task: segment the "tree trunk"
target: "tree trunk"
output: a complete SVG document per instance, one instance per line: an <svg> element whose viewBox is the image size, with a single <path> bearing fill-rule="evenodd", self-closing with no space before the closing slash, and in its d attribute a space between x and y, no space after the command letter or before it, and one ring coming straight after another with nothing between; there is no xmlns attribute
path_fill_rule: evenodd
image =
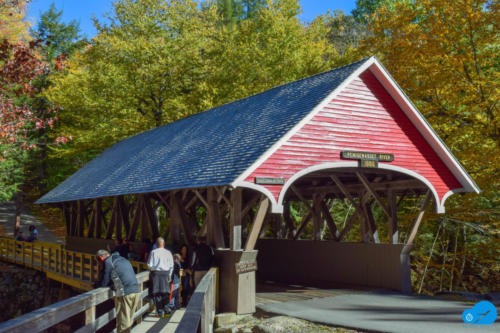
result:
<svg viewBox="0 0 500 333"><path fill-rule="evenodd" d="M46 145L41 147L40 155L40 159L39 174L40 180L38 185L41 192L45 192L46 186L45 182L46 176L46 171L47 149Z"/></svg>
<svg viewBox="0 0 500 333"><path fill-rule="evenodd" d="M18 192L16 195L16 207L15 211L16 215L15 222L14 237L18 237L17 236L20 231L21 227L21 215L23 208L23 201L22 192Z"/></svg>

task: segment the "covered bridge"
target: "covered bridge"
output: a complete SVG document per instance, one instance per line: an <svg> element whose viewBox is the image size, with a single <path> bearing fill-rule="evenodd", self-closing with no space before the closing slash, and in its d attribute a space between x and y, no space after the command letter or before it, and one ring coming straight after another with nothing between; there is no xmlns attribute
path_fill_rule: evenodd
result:
<svg viewBox="0 0 500 333"><path fill-rule="evenodd" d="M437 213L444 213L446 199L456 192L479 192L478 187L386 70L374 56L349 65L280 86L137 135L116 143L40 199L38 203L59 205L64 211L67 227L67 246L92 252L103 240L118 237L145 240L162 234L174 244L193 243L196 234L206 234L209 243L216 247L221 273L221 309L252 313L254 304L244 300L255 291L256 247L261 278L288 282L357 284L409 291L408 255L426 207L431 201ZM409 193L426 196L406 244L400 244L397 213L399 201ZM349 200L355 212L345 221L335 221L326 202L336 198ZM290 203L301 200L310 212L300 221L294 221L290 213ZM386 217L383 229L373 217L373 205L378 205ZM275 239L259 239L263 224L272 230ZM359 233L359 243L341 242L353 230ZM297 240L310 223L312 227L312 240ZM329 240L320 243L327 225L330 232ZM379 230L388 230L382 239Z"/></svg>

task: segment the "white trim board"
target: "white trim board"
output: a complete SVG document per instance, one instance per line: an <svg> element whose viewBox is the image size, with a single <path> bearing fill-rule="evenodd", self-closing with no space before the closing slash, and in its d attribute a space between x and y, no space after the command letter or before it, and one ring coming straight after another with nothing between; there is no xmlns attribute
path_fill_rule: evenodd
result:
<svg viewBox="0 0 500 333"><path fill-rule="evenodd" d="M358 161L344 161L342 162L330 162L318 164L301 170L290 178L284 185L280 193L277 204L278 206L282 207L284 197L289 187L298 179L308 174L322 170L329 169L352 168L358 169ZM378 163L378 169L381 169L393 171L405 174L417 179L427 186L432 193L435 201L436 212L440 214L445 212L445 206L444 208L445 197L441 201L433 184L423 176L414 171L401 167L385 163Z"/></svg>

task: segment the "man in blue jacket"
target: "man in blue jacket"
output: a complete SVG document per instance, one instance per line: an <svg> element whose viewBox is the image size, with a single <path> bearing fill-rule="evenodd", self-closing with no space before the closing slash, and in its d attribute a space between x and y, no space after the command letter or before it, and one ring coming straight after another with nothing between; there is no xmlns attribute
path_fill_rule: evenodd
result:
<svg viewBox="0 0 500 333"><path fill-rule="evenodd" d="M118 333L125 332L130 332L130 329L133 324L134 314L140 307L141 300L137 281L135 273L129 261L115 252L111 255L105 250L100 249L97 253L97 259L104 265L102 279L98 285L101 287L110 287L113 281L117 296L115 297L116 319L116 325Z"/></svg>

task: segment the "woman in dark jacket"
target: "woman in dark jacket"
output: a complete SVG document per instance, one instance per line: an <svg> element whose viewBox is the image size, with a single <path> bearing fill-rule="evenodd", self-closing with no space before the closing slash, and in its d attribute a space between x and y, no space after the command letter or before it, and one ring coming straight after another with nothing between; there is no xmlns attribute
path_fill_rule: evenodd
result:
<svg viewBox="0 0 500 333"><path fill-rule="evenodd" d="M182 306L186 308L190 296L192 291L192 285L191 280L192 272L190 264L191 259L189 256L189 250L187 245L183 244L180 249L180 264L182 269L180 273L182 290L181 292L182 300Z"/></svg>

